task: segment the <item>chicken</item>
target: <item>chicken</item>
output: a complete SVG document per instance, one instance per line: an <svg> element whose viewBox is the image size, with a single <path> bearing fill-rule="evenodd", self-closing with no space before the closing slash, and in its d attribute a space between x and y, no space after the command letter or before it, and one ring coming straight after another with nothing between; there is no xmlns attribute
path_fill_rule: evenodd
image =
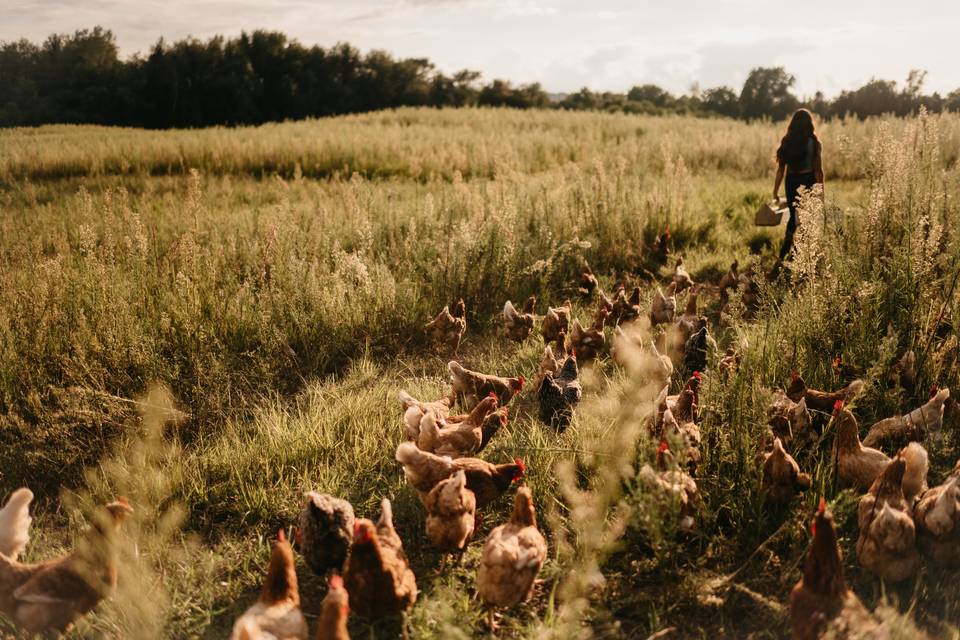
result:
<svg viewBox="0 0 960 640"><path fill-rule="evenodd" d="M916 367L916 353L911 349L906 351L902 357L894 364L888 376L888 381L891 387L900 387L909 393L913 392L915 388L917 374Z"/></svg>
<svg viewBox="0 0 960 640"><path fill-rule="evenodd" d="M327 593L322 602L317 631L315 640L351 640L347 628L347 623L349 612L349 596L344 586L342 577L338 575L331 575Z"/></svg>
<svg viewBox="0 0 960 640"><path fill-rule="evenodd" d="M614 324L627 323L637 319L641 314L640 302L641 300L641 290L639 286L635 286L630 296L626 298L624 289L619 289L616 296L613 301L610 315L615 319Z"/></svg>
<svg viewBox="0 0 960 640"><path fill-rule="evenodd" d="M536 296L531 296L524 305L524 309L522 313L515 308L511 301L508 300L505 304L502 313L502 334L517 342L522 342L527 339L534 326L534 316L533 312L536 301Z"/></svg>
<svg viewBox="0 0 960 640"><path fill-rule="evenodd" d="M133 511L125 498L119 498L94 514L93 521L73 551L65 556L35 564L23 564L5 555L0 554L0 612L28 634L43 634L53 637L67 632L75 620L96 608L103 599L112 595L117 586L116 548L118 535L122 525Z"/></svg>
<svg viewBox="0 0 960 640"><path fill-rule="evenodd" d="M598 287L599 283L595 275L588 269L581 274L579 279L578 294L585 298L590 298Z"/></svg>
<svg viewBox="0 0 960 640"><path fill-rule="evenodd" d="M916 533L911 503L905 498L902 485L907 464L903 457L899 456L890 462L871 487L869 492L861 498L858 508L858 520L860 532L856 547L859 564L884 580L898 582L906 579L916 572L919 565L919 553L916 546Z"/></svg>
<svg viewBox="0 0 960 640"><path fill-rule="evenodd" d="M462 470L466 473L467 488L475 494L478 509L494 501L508 489L513 482L522 478L525 471L525 465L519 458L512 463L494 464L475 458L460 458L455 460L419 450L414 443L406 442L400 444L396 452L396 460L402 464L407 481L420 495L422 501L426 500L428 493L440 482L458 470Z"/></svg>
<svg viewBox="0 0 960 640"><path fill-rule="evenodd" d="M819 508L811 527L813 540L804 565L802 578L794 587L790 595L789 603L793 640L817 640L828 637L840 640L868 639L877 640L888 637L854 593L848 589L844 575L844 569L832 515L825 507L825 502L821 499Z"/></svg>
<svg viewBox="0 0 960 640"><path fill-rule="evenodd" d="M655 326L659 324L663 324L672 322L676 309L676 299L675 297L676 287L675 283L671 283L665 293L658 287L653 298L650 315L651 325Z"/></svg>
<svg viewBox="0 0 960 640"><path fill-rule="evenodd" d="M455 458L467 456L478 451L482 441L484 424L488 416L497 410L497 400L492 391L489 396L477 404L465 420L441 426L432 413L425 414L420 424L420 435L416 444L421 450Z"/></svg>
<svg viewBox="0 0 960 640"><path fill-rule="evenodd" d="M838 476L841 482L849 486L854 486L862 490L868 490L875 480L890 462L890 458L876 449L862 446L859 437L859 429L856 419L850 411L843 407L842 401L836 400L833 417L837 427L833 448L833 454L836 462Z"/></svg>
<svg viewBox="0 0 960 640"><path fill-rule="evenodd" d="M678 441L683 444L681 450L685 451L688 464L691 471L695 471L701 461L701 433L696 424L688 419L678 419L671 408L667 407L660 415L660 427L659 436L662 442L674 442ZM687 398L693 394L689 389L682 392L681 397Z"/></svg>
<svg viewBox="0 0 960 640"><path fill-rule="evenodd" d="M307 623L300 609L300 599L297 578L292 550L281 528L273 546L269 565L259 598L234 624L230 640L306 640L308 635Z"/></svg>
<svg viewBox="0 0 960 640"><path fill-rule="evenodd" d="M947 387L937 391L925 404L905 415L892 417L879 421L870 428L867 435L864 439L864 445L876 447L885 442L896 441L922 440L927 433L939 431L942 427L945 403L950 396L950 391Z"/></svg>
<svg viewBox="0 0 960 640"><path fill-rule="evenodd" d="M460 299L451 314L449 306L445 306L438 315L424 326L435 346L439 349L445 348L448 352L455 353L459 350L460 343L466 330L466 322L464 301Z"/></svg>
<svg viewBox="0 0 960 640"><path fill-rule="evenodd" d="M509 410L509 406L504 406L488 414L481 427L481 441L477 453L483 451L492 439L508 422Z"/></svg>
<svg viewBox="0 0 960 640"><path fill-rule="evenodd" d="M548 374L554 374L558 371L560 364L559 364L552 348L548 344L544 348L544 354L538 369L535 380L535 384L538 388L544 377Z"/></svg>
<svg viewBox="0 0 960 640"><path fill-rule="evenodd" d="M774 438L772 451L766 455L763 465L763 476L761 488L766 495L769 502L777 504L788 504L796 494L811 487L811 479L809 475L801 472L796 460L788 453L784 449L780 438Z"/></svg>
<svg viewBox="0 0 960 640"><path fill-rule="evenodd" d="M422 402L414 398L402 389L399 393L399 400L404 410L404 422L407 439L414 441L418 440L421 420L426 413L432 413L438 420L445 420L449 416L451 401L449 397L430 402Z"/></svg>
<svg viewBox="0 0 960 640"><path fill-rule="evenodd" d="M656 236L651 248L651 261L653 266L661 266L666 264L672 237L668 227L663 232Z"/></svg>
<svg viewBox="0 0 960 640"><path fill-rule="evenodd" d="M547 544L537 527L536 514L529 487L523 486L517 490L512 513L508 522L493 529L485 540L477 576L477 593L484 602L491 607L508 608L526 600L532 591L535 579L546 560ZM490 628L494 629L492 608L489 615Z"/></svg>
<svg viewBox="0 0 960 640"><path fill-rule="evenodd" d="M775 433L787 444L797 441L801 444L806 444L816 439L817 435L812 423L812 417L807 407L805 398L801 398L799 402L792 402L781 389L774 392L767 410L770 425Z"/></svg>
<svg viewBox="0 0 960 640"><path fill-rule="evenodd" d="M723 275L718 283L717 288L719 292L721 306L725 305L728 300L728 290L737 288L739 282L738 267L738 261L735 260L730 266L729 270Z"/></svg>
<svg viewBox="0 0 960 640"><path fill-rule="evenodd" d="M604 327L608 313L602 306L598 311L593 323L589 329L584 329L578 319L574 319L570 332L570 340L571 346L581 360L588 361L593 360L605 345Z"/></svg>
<svg viewBox="0 0 960 640"><path fill-rule="evenodd" d="M610 349L611 356L615 361L631 370L643 380L650 380L660 385L665 384L673 374L673 363L669 356L665 354L661 355L654 341L645 339L645 332L633 324L625 329L619 326L614 329L614 339Z"/></svg>
<svg viewBox="0 0 960 640"><path fill-rule="evenodd" d="M687 296L684 312L680 316L675 318L675 324L682 324L693 328L700 319L698 312L698 305L699 291L697 287L692 287Z"/></svg>
<svg viewBox="0 0 960 640"><path fill-rule="evenodd" d="M676 263L672 281L676 286L675 291L678 293L690 287L694 286L694 282L685 268L683 258L682 256L678 256Z"/></svg>
<svg viewBox="0 0 960 640"><path fill-rule="evenodd" d="M445 552L463 552L474 533L476 508L476 496L466 486L467 479L464 470L460 469L451 476L437 484L428 494L424 504L427 511L426 526L426 534L434 545Z"/></svg>
<svg viewBox="0 0 960 640"><path fill-rule="evenodd" d="M392 518L392 507L388 498L382 500L382 514L376 525L368 519L359 519L354 523L353 545L344 573L344 581L352 608L359 616L374 619L402 614L415 603L418 593L415 576L411 569L401 541L394 528ZM410 443L403 443L409 446L415 446Z"/></svg>
<svg viewBox="0 0 960 640"><path fill-rule="evenodd" d="M823 412L830 412L837 401L848 403L864 389L864 382L858 379L851 382L844 388L835 392L827 392L809 389L803 379L796 372L791 375L791 381L786 390L786 394L792 401L798 402L805 397L808 408Z"/></svg>
<svg viewBox="0 0 960 640"><path fill-rule="evenodd" d="M738 369L741 359L741 355L732 347L728 347L724 355L719 358L717 367L720 372L727 376L732 376Z"/></svg>
<svg viewBox="0 0 960 640"><path fill-rule="evenodd" d="M833 448L833 453L837 466L838 476L842 483L867 491L890 462L890 458L880 451L862 445L859 438L857 422L853 415L837 400L834 412L834 419L837 424L837 431ZM924 490L928 465L927 452L917 443L912 443L902 451L907 468L903 476L903 492L910 500Z"/></svg>
<svg viewBox="0 0 960 640"><path fill-rule="evenodd" d="M544 423L557 428L565 428L571 420L573 410L580 401L582 394L582 389L578 379L579 373L576 356L570 354L558 372L554 375L547 374L542 381L538 391L539 409L539 416Z"/></svg>
<svg viewBox="0 0 960 640"><path fill-rule="evenodd" d="M660 503L661 512L667 512L672 508L677 510L679 529L687 531L693 529L701 501L698 488L694 479L684 471L676 467L667 441L661 441L657 453L657 463L659 471L647 464L643 465L638 473L638 482L649 491L653 492Z"/></svg>
<svg viewBox="0 0 960 640"><path fill-rule="evenodd" d="M322 575L331 570L337 572L342 571L350 549L355 518L353 507L348 501L325 494L310 491L305 494L305 501L298 520L298 530L296 536L298 548L308 566L318 575Z"/></svg>
<svg viewBox="0 0 960 640"><path fill-rule="evenodd" d="M566 300L562 306L555 308L548 308L540 328L545 345L555 341L560 333L567 333L571 314L571 304L570 300Z"/></svg>
<svg viewBox="0 0 960 640"><path fill-rule="evenodd" d="M29 529L32 519L29 514L29 508L33 498L33 493L28 488L24 487L13 492L0 512L0 551L7 559L16 561L29 542Z"/></svg>
<svg viewBox="0 0 960 640"><path fill-rule="evenodd" d="M501 377L479 373L465 368L456 361L450 361L448 367L452 389L452 395L460 399L466 409L471 410L483 399L494 393L500 405L507 405L513 397L522 390L526 380L522 375L512 378Z"/></svg>
<svg viewBox="0 0 960 640"><path fill-rule="evenodd" d="M921 551L939 565L954 569L960 566L960 463L958 463L944 483L924 492L915 506L914 516L917 532L917 542Z"/></svg>
<svg viewBox="0 0 960 640"><path fill-rule="evenodd" d="M701 319L700 327L686 342L684 348L684 365L688 371L702 371L706 369L709 355L711 352L715 352L717 348L717 344L713 337L709 334L706 319Z"/></svg>

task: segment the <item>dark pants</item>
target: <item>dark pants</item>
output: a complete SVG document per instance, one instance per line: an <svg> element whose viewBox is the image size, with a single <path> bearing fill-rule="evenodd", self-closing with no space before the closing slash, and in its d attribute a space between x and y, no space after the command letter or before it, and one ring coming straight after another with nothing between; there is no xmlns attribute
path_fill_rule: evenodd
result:
<svg viewBox="0 0 960 640"><path fill-rule="evenodd" d="M815 183L815 175L812 171L807 173L796 173L792 174L788 173L785 178L785 192L790 214L783 243L781 247L779 262L784 261L792 249L794 236L797 225L797 212L796 208L798 201L798 192L801 187L812 188Z"/></svg>

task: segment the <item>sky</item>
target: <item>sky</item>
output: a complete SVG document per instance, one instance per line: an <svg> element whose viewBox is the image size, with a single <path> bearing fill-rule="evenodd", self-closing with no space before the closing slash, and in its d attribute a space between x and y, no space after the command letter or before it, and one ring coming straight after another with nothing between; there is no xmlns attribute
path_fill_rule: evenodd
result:
<svg viewBox="0 0 960 640"><path fill-rule="evenodd" d="M262 28L282 31L305 44L331 45L346 41L364 51L381 48L401 57L427 57L446 73L465 68L481 71L485 79L502 78L518 83L539 82L550 92L572 92L586 85L595 90L625 91L636 84L655 83L675 93L686 93L696 83L703 89L726 84L738 89L751 68L758 66L783 66L798 79L794 91L806 97L821 89L829 97L874 78L903 81L912 68L929 71L925 90L946 93L960 86L960 0L805 0L790 3L755 0L189 0L0 0L0 42L23 38L41 42L48 34L101 25L113 31L123 56L146 50L162 36L171 41L187 36L233 35Z"/></svg>

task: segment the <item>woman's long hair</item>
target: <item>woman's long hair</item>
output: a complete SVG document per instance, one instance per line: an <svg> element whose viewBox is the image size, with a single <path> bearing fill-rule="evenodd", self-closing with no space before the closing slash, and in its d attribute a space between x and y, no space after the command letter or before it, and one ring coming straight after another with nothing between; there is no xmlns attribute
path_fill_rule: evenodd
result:
<svg viewBox="0 0 960 640"><path fill-rule="evenodd" d="M776 153L777 160L789 165L802 164L806 158L809 140L812 139L818 148L820 143L816 135L811 112L806 109L798 109L793 115L784 136Z"/></svg>

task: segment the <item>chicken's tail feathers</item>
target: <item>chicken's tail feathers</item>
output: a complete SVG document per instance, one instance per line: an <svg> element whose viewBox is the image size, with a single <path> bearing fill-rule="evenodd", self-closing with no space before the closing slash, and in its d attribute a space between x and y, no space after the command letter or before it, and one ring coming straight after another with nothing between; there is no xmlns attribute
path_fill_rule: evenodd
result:
<svg viewBox="0 0 960 640"><path fill-rule="evenodd" d="M404 409L406 409L419 403L414 397L404 390L400 390L398 394L399 403L400 402Z"/></svg>
<svg viewBox="0 0 960 640"><path fill-rule="evenodd" d="M256 640L261 637L261 630L258 624L250 618L245 617L238 620L235 625L229 640Z"/></svg>
<svg viewBox="0 0 960 640"><path fill-rule="evenodd" d="M388 497L384 497L381 502L381 515L377 525L381 526L385 526L392 529L394 528L392 506L391 502Z"/></svg>
<svg viewBox="0 0 960 640"><path fill-rule="evenodd" d="M928 453L924 447L918 442L910 442L903 450L901 454L905 462L905 466L904 477L902 483L905 493L911 495L915 495L919 493L926 481L929 467L929 460Z"/></svg>
<svg viewBox="0 0 960 640"><path fill-rule="evenodd" d="M463 366L459 362L455 361L450 361L447 366L450 373L455 377L463 375L465 370Z"/></svg>
<svg viewBox="0 0 960 640"><path fill-rule="evenodd" d="M863 379L856 379L847 385L844 395L845 401L848 402L861 393L865 386Z"/></svg>
<svg viewBox="0 0 960 640"><path fill-rule="evenodd" d="M34 496L29 488L23 487L13 492L0 513L0 552L12 559L16 559L29 542L29 529L32 519L29 514L29 508Z"/></svg>
<svg viewBox="0 0 960 640"><path fill-rule="evenodd" d="M510 300L507 300L503 308L503 314L504 318L509 319L513 319L517 317L518 313L515 307Z"/></svg>
<svg viewBox="0 0 960 640"><path fill-rule="evenodd" d="M396 451L395 457L397 461L404 465L412 464L420 455L421 452L415 444L411 442L403 442L398 447Z"/></svg>

